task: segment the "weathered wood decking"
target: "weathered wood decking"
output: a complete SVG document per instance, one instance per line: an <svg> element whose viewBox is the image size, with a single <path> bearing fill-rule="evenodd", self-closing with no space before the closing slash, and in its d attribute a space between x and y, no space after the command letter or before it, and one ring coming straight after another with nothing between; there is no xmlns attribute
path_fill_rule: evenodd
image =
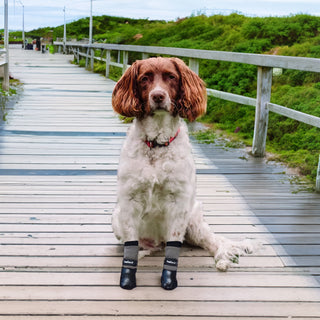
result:
<svg viewBox="0 0 320 320"><path fill-rule="evenodd" d="M198 173L198 196L203 202L206 216L214 231L235 239L251 237L260 239L264 244L264 250L253 256L244 257L227 274L215 271L212 258L200 249L184 247L179 267L179 287L171 293L160 288L159 280L163 259L161 254L141 260L137 277L138 287L131 291L121 290L118 285L122 251L112 233L110 222L112 210L115 202L116 172L119 154L127 126L120 123L112 111L110 98L114 82L70 64L67 56L44 54L14 49L11 53L12 74L24 83L24 93L0 129L0 320L143 319L288 319L320 319L320 285L317 279L320 269L320 196L303 192L292 194L294 187L290 184L281 166L267 165L263 160L250 158L241 150L225 150L222 146L193 144Z"/></svg>

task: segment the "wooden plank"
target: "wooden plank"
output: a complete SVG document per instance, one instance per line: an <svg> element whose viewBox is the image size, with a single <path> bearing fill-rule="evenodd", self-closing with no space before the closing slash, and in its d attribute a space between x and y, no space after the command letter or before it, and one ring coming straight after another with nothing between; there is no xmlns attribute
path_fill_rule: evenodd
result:
<svg viewBox="0 0 320 320"><path fill-rule="evenodd" d="M282 255L284 251L288 256L294 255L297 256L297 255L302 256L308 256L306 255L313 256L320 256L320 242L319 240L319 244L311 244L307 245L303 244L287 245L283 245L279 248L283 249L281 251ZM279 251L275 248L276 251L278 252Z"/></svg>
<svg viewBox="0 0 320 320"><path fill-rule="evenodd" d="M0 302L1 315L13 314L18 315L58 315L74 315L83 316L88 314L117 316L122 315L144 315L155 316L159 315L174 316L181 313L181 309L186 317L193 316L201 317L202 316L230 316L237 317L242 316L289 317L293 314L299 317L318 317L320 310L320 305L312 302L297 302L293 303L283 302L226 302L204 301L200 302L188 301L186 303L182 301L167 301L165 304L162 300L156 301L86 301L86 304L81 301L27 301L23 302L19 301L6 301ZM149 295L147 290L144 297Z"/></svg>
<svg viewBox="0 0 320 320"><path fill-rule="evenodd" d="M112 232L112 226L109 224L57 224L47 224L2 224L1 229L2 233L17 233L21 232L38 233L53 233L57 232L66 233L80 233L78 232L87 233L97 233ZM211 227L211 231L219 233L229 233L254 234L260 231L255 225L215 225ZM296 228L295 230L302 230L305 232L315 233L317 229L306 230L302 228Z"/></svg>
<svg viewBox="0 0 320 320"><path fill-rule="evenodd" d="M49 124L47 125L39 125L37 129L42 132L67 132L96 132L100 133L109 132L115 132L113 133L123 132L123 129L115 126L111 127L102 126L94 126L92 123L92 126L79 126L71 125L67 127L60 125ZM23 125L19 127L19 130L33 132L34 128L34 125L30 124L31 125ZM6 130L16 130L16 127L12 125L13 126L10 125L6 126Z"/></svg>
<svg viewBox="0 0 320 320"><path fill-rule="evenodd" d="M102 214L96 215L93 213L88 213L85 215L80 215L76 212L77 213L63 214L59 214L49 215L32 212L31 214L23 214L25 215L17 214L0 214L0 227L3 224L10 224L13 220L15 225L20 224L26 225L31 224L99 224L111 224L111 213L107 214L104 211ZM246 216L237 217L231 216L226 216L218 217L214 215L206 216L205 219L208 223L215 226L218 225L248 225L248 217ZM252 219L252 224L257 225L261 224L258 219Z"/></svg>
<svg viewBox="0 0 320 320"><path fill-rule="evenodd" d="M48 256L52 257L57 256L78 256L76 257L85 256L117 256L121 257L123 254L123 246L120 244L105 246L107 245L68 245L66 244L62 246L58 245L41 245L29 244L31 245L26 245L4 246L1 251L4 256L15 256L17 251L23 256L35 257L44 256L42 257ZM190 247L186 244L183 245L180 255L186 257L196 257L211 256L208 252L196 247ZM270 246L265 246L260 253L255 253L255 257L260 256L268 256L272 257L276 256L274 249ZM152 256L164 256L164 250L152 253Z"/></svg>
<svg viewBox="0 0 320 320"><path fill-rule="evenodd" d="M77 170L109 170L113 171L117 170L118 166L117 164L106 164L102 165L84 164L73 165L65 164L54 165L46 164L38 164L34 163L30 164L26 163L23 170ZM21 169L21 164L12 164L8 165L4 164L0 164L0 170L3 170L9 172L9 170Z"/></svg>
<svg viewBox="0 0 320 320"><path fill-rule="evenodd" d="M302 300L306 300L310 302L320 302L319 288L296 288L293 290L290 288L265 288L247 287L246 289L234 287L223 288L214 286L210 287L180 286L169 294L166 291L156 287L148 290L140 285L136 290L128 290L124 291L119 289L118 286L90 286L90 292L88 295L88 286L64 286L66 285L59 286L55 285L55 289L45 286L25 286L22 288L18 286L0 286L0 300L29 300L33 301L42 300L84 300L87 302L101 300L113 301L122 300L137 301L141 300L148 301L154 301L158 300L164 302L181 301L185 300L189 301L198 302L204 301L221 302L235 301L242 302L261 301L265 302L270 301L298 303ZM140 279L145 274L137 274L137 283ZM155 274L154 277L159 280L159 274Z"/></svg>
<svg viewBox="0 0 320 320"><path fill-rule="evenodd" d="M6 270L13 268L24 268L22 269L31 268L81 268L120 268L122 264L122 257L76 257L21 257L0 257L0 266ZM232 264L232 268L243 268L250 267L257 268L261 267L265 268L278 267L283 267L282 263L278 257L260 257L246 256L241 258L239 264ZM213 257L205 257L207 256L196 259L193 257L179 257L179 266L180 270L187 268L214 268L214 261ZM163 264L163 257L147 257L140 260L139 265L140 269L144 267L162 268Z"/></svg>
<svg viewBox="0 0 320 320"><path fill-rule="evenodd" d="M143 315L135 316L131 315L127 316L121 316L117 315L117 320L128 320L126 319L135 320L147 320L154 319L154 316L147 316ZM114 316L102 315L97 316L95 315L86 315L85 318L87 320L107 320L114 319ZM0 315L0 320L22 320L31 319L27 316L11 315L4 316L4 317ZM79 316L68 316L64 315L58 316L54 316L50 315L50 320L72 320L79 319ZM252 320L252 317L239 316L233 317L228 316L224 317L225 316L219 316L219 320ZM46 316L32 315L32 320L46 320L49 318ZM174 319L179 320L183 319L184 320L186 319L185 316L174 315ZM169 318L165 316L158 316L157 314L156 319L159 320L165 320ZM212 317L201 316L201 320L212 320ZM283 317L272 317L272 320L283 320ZM255 319L267 319L266 317L262 316L256 316ZM295 316L294 320L306 320L306 318L296 317ZM188 316L188 318L193 320L199 318L197 316L191 317L193 316ZM307 318L312 320L316 319L320 319L317 317Z"/></svg>
<svg viewBox="0 0 320 320"><path fill-rule="evenodd" d="M320 259L318 255L316 256L308 256L300 255L302 256L284 257L282 259L286 266L295 266L299 265L301 267L319 267L320 265Z"/></svg>
<svg viewBox="0 0 320 320"><path fill-rule="evenodd" d="M286 288L299 287L306 288L310 287L315 288L319 288L319 283L312 277L302 274L284 273L280 274L276 272L255 273L253 272L233 272L225 273L210 271L212 272L186 272L181 270L178 275L179 284L183 287L185 286L222 287L236 287L275 288L279 287ZM119 281L119 274L116 272L96 272L92 270L87 272L51 272L49 273L45 271L41 272L0 272L0 281L3 286L13 285L18 286L32 286L36 285L41 286L63 285L68 286L75 286L79 285L86 286L117 286ZM159 272L156 270L152 272L144 271L143 273L138 271L139 275L139 285L144 287L151 286L157 287L159 283Z"/></svg>

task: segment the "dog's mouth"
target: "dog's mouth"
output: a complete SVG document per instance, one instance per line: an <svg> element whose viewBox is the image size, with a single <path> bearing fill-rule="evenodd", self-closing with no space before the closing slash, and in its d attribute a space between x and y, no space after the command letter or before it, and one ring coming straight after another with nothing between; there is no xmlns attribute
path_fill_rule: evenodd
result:
<svg viewBox="0 0 320 320"><path fill-rule="evenodd" d="M163 104L159 103L161 104L150 104L150 110L152 114L164 114L171 113L171 102L168 106L168 104Z"/></svg>
<svg viewBox="0 0 320 320"><path fill-rule="evenodd" d="M150 114L148 115L153 116L164 116L170 114L172 116L174 116L174 109L172 105L170 103L169 107L168 105L160 105L152 107L151 105Z"/></svg>
<svg viewBox="0 0 320 320"><path fill-rule="evenodd" d="M170 110L170 106L172 105L162 104L158 104L157 106L156 104L155 111L164 111L169 112Z"/></svg>

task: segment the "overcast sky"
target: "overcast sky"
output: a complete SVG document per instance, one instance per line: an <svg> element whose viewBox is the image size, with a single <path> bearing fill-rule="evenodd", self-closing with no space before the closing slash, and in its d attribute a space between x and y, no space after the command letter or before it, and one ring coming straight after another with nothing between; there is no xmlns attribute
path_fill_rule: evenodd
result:
<svg viewBox="0 0 320 320"><path fill-rule="evenodd" d="M233 12L238 12L250 16L284 16L299 13L305 13L320 16L320 0L214 0L118 0L93 0L93 15L107 15L137 18L142 18L172 20L201 12L209 15L222 13L223 14L229 14ZM90 15L90 0L9 0L9 26L10 30L22 30L22 4L24 5L25 19L25 30L29 31L36 28L49 26L53 27L64 24L64 15L63 8L66 7L66 21L70 22ZM3 28L3 1L0 0L1 5L0 10L0 28Z"/></svg>

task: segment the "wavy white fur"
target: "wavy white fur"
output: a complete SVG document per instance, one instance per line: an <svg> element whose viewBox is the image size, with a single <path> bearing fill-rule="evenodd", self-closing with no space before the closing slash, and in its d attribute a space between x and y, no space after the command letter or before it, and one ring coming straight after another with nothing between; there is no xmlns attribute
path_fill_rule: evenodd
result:
<svg viewBox="0 0 320 320"><path fill-rule="evenodd" d="M201 79L186 66L179 58L152 58L147 60L135 62L126 72L117 84L113 94L113 108L119 113L125 116L136 117L129 130L121 152L118 174L117 204L113 216L113 229L117 238L123 242L139 240L140 247L153 251L161 244L170 241L187 241L208 250L215 258L217 269L224 271L242 255L253 251L253 244L247 240L235 242L214 234L204 219L200 204L196 199L196 176L187 127L182 117L192 121L205 112L206 106L206 94L205 87ZM168 146L151 148L147 145L146 140L162 145L172 140Z"/></svg>
<svg viewBox="0 0 320 320"><path fill-rule="evenodd" d="M141 245L148 240L154 248L168 241L182 241L186 240L190 243L201 247L209 251L215 258L217 269L224 271L243 254L252 252L253 248L250 241L234 242L213 233L203 217L201 205L196 199L196 182L195 167L188 135L186 123L178 117L172 117L167 111L158 111L154 116L150 116L142 120L135 119L129 130L121 153L118 174L118 187L117 204L113 216L113 229L116 236L123 242L139 239ZM150 149L143 141L147 139L153 141L156 137L158 143L163 143L175 135L180 127L180 132L168 147Z"/></svg>

